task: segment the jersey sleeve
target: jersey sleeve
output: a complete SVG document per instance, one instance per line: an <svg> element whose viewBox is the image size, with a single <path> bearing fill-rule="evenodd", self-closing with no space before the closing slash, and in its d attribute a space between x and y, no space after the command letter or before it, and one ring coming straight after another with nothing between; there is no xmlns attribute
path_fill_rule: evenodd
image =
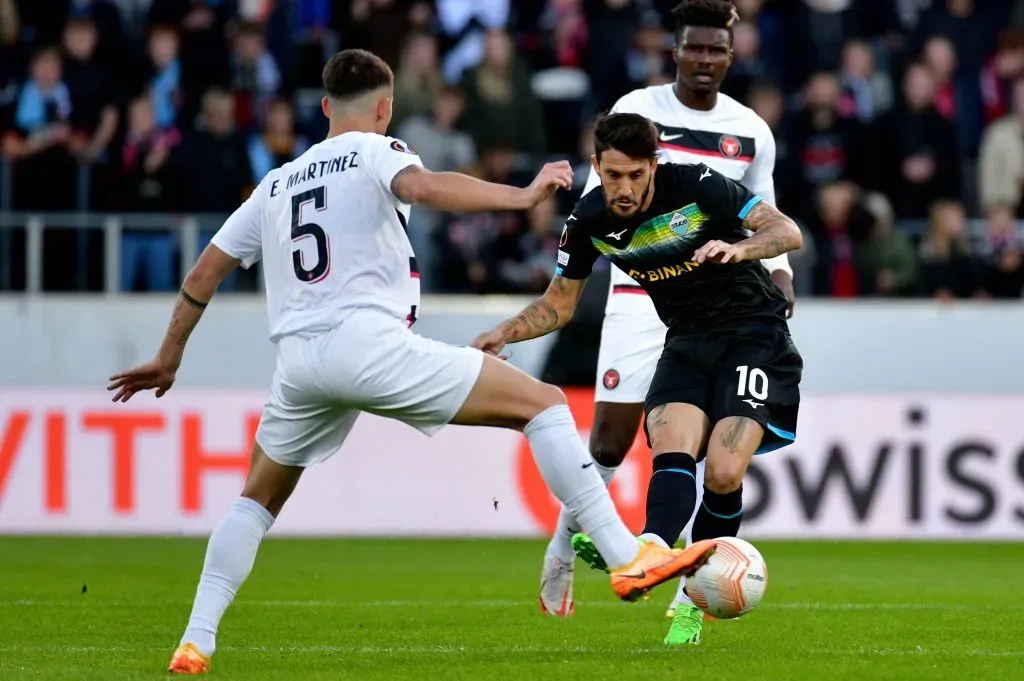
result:
<svg viewBox="0 0 1024 681"><path fill-rule="evenodd" d="M574 280L586 279L590 276L594 264L600 255L587 234L583 220L579 214L579 203L577 208L567 219L560 238L555 275Z"/></svg>
<svg viewBox="0 0 1024 681"><path fill-rule="evenodd" d="M370 163L370 171L386 192L391 193L391 183L395 176L400 172L411 166L424 167L417 151L401 140L389 137L380 137L375 144L376 148Z"/></svg>
<svg viewBox="0 0 1024 681"><path fill-rule="evenodd" d="M240 260L243 268L247 269L260 260L262 253L262 231L263 201L266 178L251 194L247 200L236 209L211 239L211 243L230 257Z"/></svg>
<svg viewBox="0 0 1024 681"><path fill-rule="evenodd" d="M752 208L765 199L740 184L703 164L697 164L687 169L692 174L690 180L696 184L697 204L707 216L717 218L728 218L744 220Z"/></svg>
<svg viewBox="0 0 1024 681"><path fill-rule="evenodd" d="M743 184L755 194L771 205L776 205L776 200L773 176L776 159L776 144L770 129L766 127L765 134L762 139L757 142L754 159L748 168L743 179Z"/></svg>

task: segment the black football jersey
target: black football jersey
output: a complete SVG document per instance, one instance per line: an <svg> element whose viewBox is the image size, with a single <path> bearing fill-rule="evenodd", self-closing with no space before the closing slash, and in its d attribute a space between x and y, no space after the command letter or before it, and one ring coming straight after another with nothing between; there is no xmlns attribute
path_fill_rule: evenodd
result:
<svg viewBox="0 0 1024 681"><path fill-rule="evenodd" d="M743 186L703 164L660 164L655 175L652 202L648 209L626 219L617 217L606 205L603 189L599 185L580 199L566 223L561 237L556 275L571 279L587 279L597 258L603 254L649 294L662 321L673 330L695 332L785 323L786 300L760 261L720 264L693 261L695 251L712 239L735 243L749 236L741 224L750 210L762 200Z"/></svg>

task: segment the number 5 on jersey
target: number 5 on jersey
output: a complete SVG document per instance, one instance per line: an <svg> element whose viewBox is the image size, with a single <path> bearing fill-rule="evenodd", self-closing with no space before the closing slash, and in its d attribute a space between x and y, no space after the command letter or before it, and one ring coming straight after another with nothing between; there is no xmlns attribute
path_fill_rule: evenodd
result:
<svg viewBox="0 0 1024 681"><path fill-rule="evenodd" d="M753 400L766 400L768 395L768 378L764 371L759 368L750 369L748 365L737 366L736 370L739 374L737 395L743 397L749 394L753 399L743 400L755 408L763 405Z"/></svg>
<svg viewBox="0 0 1024 681"><path fill-rule="evenodd" d="M302 206L311 202L315 211L320 212L326 209L326 194L324 186L320 186L292 196L291 240L298 246L293 252L293 268L296 278L305 283L316 283L326 277L330 270L330 251L328 237L322 226L312 222L302 223ZM314 238L316 250L316 260L307 268L301 244L310 237Z"/></svg>

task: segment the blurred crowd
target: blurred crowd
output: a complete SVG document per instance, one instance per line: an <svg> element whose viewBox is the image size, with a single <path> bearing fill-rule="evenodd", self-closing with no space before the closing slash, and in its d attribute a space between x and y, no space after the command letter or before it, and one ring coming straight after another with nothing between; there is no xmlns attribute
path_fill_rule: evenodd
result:
<svg viewBox="0 0 1024 681"><path fill-rule="evenodd" d="M174 290L181 274L174 231L133 231L130 216L142 213L224 214L234 209L270 169L300 154L327 130L319 109L321 65L337 48L362 47L381 55L397 73L393 133L415 147L431 170L462 170L493 181L525 184L542 160L569 157L577 164L577 193L586 178L592 119L632 89L674 80L672 0L0 0L0 210L125 212L121 285L126 290ZM734 62L722 90L757 110L775 132L778 149L775 177L779 206L798 220L810 238L793 259L799 293L834 296L1020 297L1024 284L1020 219L1024 211L1024 4L1000 0L735 0L742 20L734 29ZM577 195L566 194L525 213L450 215L416 209L409 227L428 291L492 293L542 291L551 275L561 222ZM69 289L83 284L67 273L82 266L102 271L99 233L51 230L45 240L44 289ZM25 234L11 230L6 257L18 261ZM24 268L14 265L13 289L24 285ZM234 282L242 289L256 285L252 276ZM100 275L88 278L87 287L101 287Z"/></svg>

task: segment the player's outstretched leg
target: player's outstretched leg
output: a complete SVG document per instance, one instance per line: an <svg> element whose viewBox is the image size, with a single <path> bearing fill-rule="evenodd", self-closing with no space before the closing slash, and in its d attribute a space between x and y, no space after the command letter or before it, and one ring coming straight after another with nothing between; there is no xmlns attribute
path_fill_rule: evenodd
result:
<svg viewBox="0 0 1024 681"><path fill-rule="evenodd" d="M294 489L303 470L299 467L284 466L270 460L257 443L253 449L250 470L241 495L210 537L201 575L189 621L168 669L173 674L197 674L209 671L211 657L215 651L217 630L222 617L251 571L262 539L272 526L277 515Z"/></svg>
<svg viewBox="0 0 1024 681"><path fill-rule="evenodd" d="M552 616L569 616L575 612L573 581L575 555L571 542L572 537L582 529L567 508L562 505L555 530L547 547L542 568L539 601L542 612ZM591 430L589 449L597 470L606 486L610 484L612 477L633 444L643 412L643 404L596 402L595 407L594 423Z"/></svg>
<svg viewBox="0 0 1024 681"><path fill-rule="evenodd" d="M705 464L703 501L697 513L691 533L693 542L706 541L725 536L737 536L742 518L742 481L751 460L761 443L765 431L757 421L746 417L734 416L723 419L716 424L708 444ZM671 626L664 641L668 645L683 645L700 643L704 614L685 594L682 584L675 600Z"/></svg>
<svg viewBox="0 0 1024 681"><path fill-rule="evenodd" d="M606 488L578 434L577 428L562 392L556 387L541 382L490 355L486 356L477 382L452 424L497 426L521 430L529 440L537 468L551 491L569 510L581 526L587 528L593 540L610 567L613 588L622 600L634 600L650 589L683 573L692 573L710 557L710 552L687 552L638 542L619 517Z"/></svg>

